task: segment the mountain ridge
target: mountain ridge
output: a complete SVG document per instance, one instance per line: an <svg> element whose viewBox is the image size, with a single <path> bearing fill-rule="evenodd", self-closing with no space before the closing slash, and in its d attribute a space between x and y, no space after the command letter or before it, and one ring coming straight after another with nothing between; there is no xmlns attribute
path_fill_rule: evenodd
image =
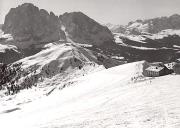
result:
<svg viewBox="0 0 180 128"><path fill-rule="evenodd" d="M148 33L155 34L163 30L168 29L180 29L180 15L178 14L174 14L170 16L165 16L153 18L143 20L139 19L138 20L129 22L128 24L122 27L121 27L114 29L110 30L113 32L121 33L125 33L139 35L143 33ZM123 29L125 28L126 30L124 31Z"/></svg>

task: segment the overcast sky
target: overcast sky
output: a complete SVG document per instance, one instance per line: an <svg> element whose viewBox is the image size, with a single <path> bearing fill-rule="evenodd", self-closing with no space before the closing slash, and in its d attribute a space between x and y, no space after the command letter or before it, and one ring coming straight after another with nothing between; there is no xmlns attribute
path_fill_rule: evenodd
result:
<svg viewBox="0 0 180 128"><path fill-rule="evenodd" d="M0 23L3 23L5 15L7 14L10 8L15 7L16 7L21 4L26 2L31 3L33 3L40 8L46 9L48 11L52 11L57 15L63 14L64 12L81 11L86 14L90 17L101 23L125 24L126 24L130 21L132 21L138 19L144 19L151 18L159 16L168 16L176 13L180 15L180 0L0 0Z"/></svg>

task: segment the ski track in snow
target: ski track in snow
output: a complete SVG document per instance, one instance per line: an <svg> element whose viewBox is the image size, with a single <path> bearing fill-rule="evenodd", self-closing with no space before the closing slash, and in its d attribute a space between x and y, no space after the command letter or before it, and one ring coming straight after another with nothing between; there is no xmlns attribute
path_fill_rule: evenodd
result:
<svg viewBox="0 0 180 128"><path fill-rule="evenodd" d="M180 103L179 99L180 95L180 75L168 75L153 79L147 78L149 79L139 82L132 82L131 78L139 74L142 62L136 62L134 63L127 64L96 72L76 79L78 82L62 90L55 89L53 93L48 96L43 96L42 98L38 98L38 88L34 88L30 90L25 90L16 95L0 99L0 110L0 117L1 127L6 128L10 128L14 127L21 128L180 128ZM13 105L13 102L24 99L24 104ZM34 97L34 100L28 100L29 95L30 96Z"/></svg>

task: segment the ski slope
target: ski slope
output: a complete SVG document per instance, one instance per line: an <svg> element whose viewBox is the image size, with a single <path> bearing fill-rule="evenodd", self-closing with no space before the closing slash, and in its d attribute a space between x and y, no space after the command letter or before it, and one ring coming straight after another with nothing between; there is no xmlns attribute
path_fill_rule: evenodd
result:
<svg viewBox="0 0 180 128"><path fill-rule="evenodd" d="M6 128L72 128L179 128L180 126L180 76L178 75L169 75L157 78L144 78L141 76L143 61L141 61L122 65L90 74L86 76L74 79L75 83L61 90L57 88L49 95L38 98L37 97L38 88L34 88L30 90L25 90L14 96L5 97L0 99L0 117L1 127ZM33 101L31 97L36 97Z"/></svg>

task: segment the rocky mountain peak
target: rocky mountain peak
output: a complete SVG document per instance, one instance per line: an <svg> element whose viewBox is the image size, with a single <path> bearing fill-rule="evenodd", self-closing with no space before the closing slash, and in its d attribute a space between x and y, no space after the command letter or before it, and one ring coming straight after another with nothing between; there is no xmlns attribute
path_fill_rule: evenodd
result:
<svg viewBox="0 0 180 128"><path fill-rule="evenodd" d="M81 12L74 12L70 13L65 13L59 17L62 23L62 25L67 29L65 30L68 34L70 39L71 38L74 42L90 44L95 45L101 45L108 42L112 42L113 40L113 36L111 32L108 28L101 25L94 20L88 17L88 16Z"/></svg>
<svg viewBox="0 0 180 128"><path fill-rule="evenodd" d="M11 9L7 15L6 14L5 21L3 26L3 30L5 33L9 33L12 34L15 40L20 42L25 41L32 40L38 42L47 42L56 41L63 37L59 34L61 30L60 29L59 21L57 16L54 15L54 13L50 12L50 14L45 10L44 9L40 9L32 4L30 3L25 3L15 8Z"/></svg>

